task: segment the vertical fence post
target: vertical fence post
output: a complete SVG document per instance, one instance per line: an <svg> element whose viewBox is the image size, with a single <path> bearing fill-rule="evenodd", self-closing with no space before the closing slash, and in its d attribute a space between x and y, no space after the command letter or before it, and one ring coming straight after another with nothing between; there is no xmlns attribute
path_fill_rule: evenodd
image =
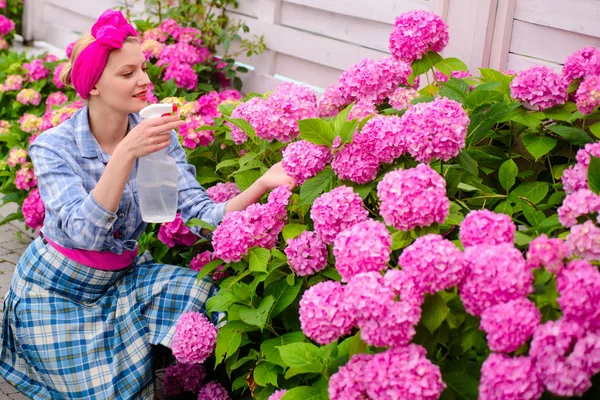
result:
<svg viewBox="0 0 600 400"><path fill-rule="evenodd" d="M493 41L491 47L490 62L489 67L504 71L507 68L508 58L512 36L512 31L516 5L516 0L501 0L498 5L498 10L494 30Z"/></svg>
<svg viewBox="0 0 600 400"><path fill-rule="evenodd" d="M23 2L22 30L22 34L25 44L31 44L36 39L36 33L38 32L39 28L38 24L42 23L40 22L40 14L43 7L43 0L28 0Z"/></svg>

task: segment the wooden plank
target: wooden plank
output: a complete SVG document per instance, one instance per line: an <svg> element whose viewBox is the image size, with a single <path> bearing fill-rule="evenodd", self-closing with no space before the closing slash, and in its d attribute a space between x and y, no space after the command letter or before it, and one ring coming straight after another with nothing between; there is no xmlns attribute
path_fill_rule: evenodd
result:
<svg viewBox="0 0 600 400"><path fill-rule="evenodd" d="M600 18L600 2L596 0L518 0L516 4L515 14L515 18L522 21L552 27L596 37L600 37L600 25L598 21Z"/></svg>
<svg viewBox="0 0 600 400"><path fill-rule="evenodd" d="M88 30L95 20L107 9L114 9L125 4L123 0L105 0L83 1L61 0L44 0L44 4L55 6L76 14L90 18L93 21ZM57 20L66 23L70 21L64 17Z"/></svg>
<svg viewBox="0 0 600 400"><path fill-rule="evenodd" d="M393 29L393 25L332 12L313 8L292 3L284 2L282 6L280 24L285 26L318 34L318 35L340 40L351 43L355 43L366 47L379 50L388 53L389 37Z"/></svg>
<svg viewBox="0 0 600 400"><path fill-rule="evenodd" d="M391 24L393 24L397 16L404 12L419 9L430 10L430 2L426 0L377 0L376 4L366 1L332 0L285 0L285 2L306 6L335 13Z"/></svg>
<svg viewBox="0 0 600 400"><path fill-rule="evenodd" d="M45 32L46 35L51 34L50 30L60 26L63 30L69 30L80 36L85 33L90 31L92 25L94 24L95 20L89 16L65 9L50 2L46 2L43 12L44 21L47 25Z"/></svg>
<svg viewBox="0 0 600 400"><path fill-rule="evenodd" d="M516 4L516 0L504 0L498 2L494 26L494 30L490 52L490 68L494 68L502 71L506 70L513 29L514 16Z"/></svg>
<svg viewBox="0 0 600 400"><path fill-rule="evenodd" d="M243 94L247 94L251 92L263 93L274 90L285 80L277 79L275 77L264 74L262 74L251 71L251 72L242 75L241 78L243 83L242 92Z"/></svg>
<svg viewBox="0 0 600 400"><path fill-rule="evenodd" d="M284 76L307 84L323 90L336 82L343 71L339 69L329 67L280 53L277 57L276 68L276 74Z"/></svg>
<svg viewBox="0 0 600 400"><path fill-rule="evenodd" d="M258 15L259 6L260 0L242 0L238 2L238 7L236 8L228 6L227 9L228 11L232 11L239 14L242 14L247 16L256 18Z"/></svg>
<svg viewBox="0 0 600 400"><path fill-rule="evenodd" d="M562 69L561 65L555 63L551 63L546 61L524 56L510 53L508 57L507 70L519 71L533 67L538 65L547 66L560 73Z"/></svg>
<svg viewBox="0 0 600 400"><path fill-rule="evenodd" d="M387 53L362 47L357 45L319 36L314 34L287 27L269 24L242 16L236 16L249 26L251 35L265 35L265 43L268 48L274 51L311 61L331 67L343 70L349 67L364 58L378 59L385 57Z"/></svg>
<svg viewBox="0 0 600 400"><path fill-rule="evenodd" d="M585 47L592 46L598 47L600 44L599 38L566 31L516 20L515 19L510 50L511 53L529 56L555 63L563 64L565 59L575 51Z"/></svg>

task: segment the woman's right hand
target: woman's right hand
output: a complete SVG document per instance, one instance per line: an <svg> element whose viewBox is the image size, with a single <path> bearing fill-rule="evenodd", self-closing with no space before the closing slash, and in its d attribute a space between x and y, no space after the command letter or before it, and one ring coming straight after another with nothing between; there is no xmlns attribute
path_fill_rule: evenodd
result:
<svg viewBox="0 0 600 400"><path fill-rule="evenodd" d="M185 124L185 121L180 120L179 115L174 115L144 120L133 128L128 133L115 149L115 152L120 152L134 159L142 157L167 147L171 141L170 131Z"/></svg>

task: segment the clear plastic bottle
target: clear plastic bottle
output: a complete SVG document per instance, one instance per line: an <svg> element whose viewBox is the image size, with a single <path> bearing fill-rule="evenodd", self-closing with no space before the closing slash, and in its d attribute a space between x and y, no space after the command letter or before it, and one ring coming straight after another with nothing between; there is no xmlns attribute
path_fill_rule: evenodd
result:
<svg viewBox="0 0 600 400"><path fill-rule="evenodd" d="M168 147L138 159L137 176L138 196L142 220L148 223L157 223L170 222L174 220L177 212L178 190L178 172L175 160L167 154ZM146 107L139 112L140 116L145 119L156 118L177 111L177 106L173 104L154 104Z"/></svg>

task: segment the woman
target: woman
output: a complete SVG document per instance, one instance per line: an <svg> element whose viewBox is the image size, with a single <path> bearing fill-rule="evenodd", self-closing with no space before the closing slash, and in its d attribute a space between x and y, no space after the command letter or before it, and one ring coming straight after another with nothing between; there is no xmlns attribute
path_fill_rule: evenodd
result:
<svg viewBox="0 0 600 400"><path fill-rule="evenodd" d="M179 191L178 208L184 220L199 218L213 225L218 224L226 212L244 209L274 187L295 184L279 164L273 167L247 190L226 203L214 204L196 181L194 167L189 164L173 130L183 124L177 116L168 116L142 121L137 113L146 105L146 95L150 81L145 71L145 59L134 29L119 12L108 10L76 44L71 57L72 68L64 67L63 82L71 85L88 104L63 124L42 134L29 148L46 214L41 236L33 241L19 261L4 307L0 373L26 395L38 399L86 398L95 399L153 398L151 345L170 345L178 316L189 311L205 312L205 301L217 291L209 279L196 283L197 273L187 268L154 263L148 253L137 257L137 241L146 226L140 215L135 178L138 158L167 147L179 167Z"/></svg>

